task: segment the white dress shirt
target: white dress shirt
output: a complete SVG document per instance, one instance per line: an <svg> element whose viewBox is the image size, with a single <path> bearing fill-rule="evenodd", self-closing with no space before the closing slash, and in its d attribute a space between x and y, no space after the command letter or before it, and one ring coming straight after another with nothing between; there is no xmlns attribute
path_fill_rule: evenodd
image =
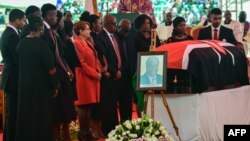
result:
<svg viewBox="0 0 250 141"><path fill-rule="evenodd" d="M162 41L169 39L168 38L172 36L173 28L173 24L169 25L171 26L166 26L165 23L162 23L157 26L157 30L158 36L161 42Z"/></svg>
<svg viewBox="0 0 250 141"><path fill-rule="evenodd" d="M113 34L109 32L108 31L106 28L103 28L104 30L107 34L109 38L112 43L112 44L114 48L114 44L111 36L113 36Z"/></svg>
<svg viewBox="0 0 250 141"><path fill-rule="evenodd" d="M235 20L230 20L232 21L228 24L225 24L223 20L223 24L224 26L233 30L233 33L235 37L238 42L242 42L243 36L243 30L242 30L240 22L239 22Z"/></svg>
<svg viewBox="0 0 250 141"><path fill-rule="evenodd" d="M48 28L46 29L50 29L51 28L49 24L45 21L43 21L44 25Z"/></svg>

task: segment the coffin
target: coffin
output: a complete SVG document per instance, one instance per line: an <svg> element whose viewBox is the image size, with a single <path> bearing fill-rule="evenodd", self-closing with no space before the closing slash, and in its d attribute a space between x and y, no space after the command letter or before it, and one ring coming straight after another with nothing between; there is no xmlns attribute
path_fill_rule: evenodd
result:
<svg viewBox="0 0 250 141"><path fill-rule="evenodd" d="M247 59L244 53L237 48L233 45L229 43L218 41L184 41L182 42L174 43L163 45L155 49L159 51L167 52L168 54L167 62L166 67L168 68L167 73L167 84L168 92L185 93L200 93L209 89L218 90L224 89L231 85L234 86L245 85L249 85L248 73L247 68ZM177 83L175 77L177 77Z"/></svg>

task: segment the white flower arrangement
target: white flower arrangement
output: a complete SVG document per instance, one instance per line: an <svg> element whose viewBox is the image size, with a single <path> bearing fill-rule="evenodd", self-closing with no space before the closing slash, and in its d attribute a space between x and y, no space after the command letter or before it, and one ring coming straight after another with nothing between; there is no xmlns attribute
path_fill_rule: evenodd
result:
<svg viewBox="0 0 250 141"><path fill-rule="evenodd" d="M80 129L78 121L71 121L70 125L69 126L69 131L72 132L78 132Z"/></svg>
<svg viewBox="0 0 250 141"><path fill-rule="evenodd" d="M116 126L114 130L111 131L108 135L108 141L173 141L173 138L169 135L167 130L164 126L160 121L156 121L146 116L144 116L141 118L130 120L128 120Z"/></svg>

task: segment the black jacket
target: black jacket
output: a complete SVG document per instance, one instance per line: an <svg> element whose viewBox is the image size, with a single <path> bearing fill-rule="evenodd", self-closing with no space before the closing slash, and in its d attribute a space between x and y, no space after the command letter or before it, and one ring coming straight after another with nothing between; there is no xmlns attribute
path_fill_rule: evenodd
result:
<svg viewBox="0 0 250 141"><path fill-rule="evenodd" d="M114 78L116 74L119 70L118 66L118 62L114 48L112 43L107 33L105 32L107 31L102 30L99 35L104 49L104 54L107 60L108 66L108 71L110 74L112 79L113 78ZM118 44L119 44L119 43L115 34L114 33L114 37L115 37ZM121 55L121 60L122 60L122 56ZM121 54L121 52L119 53Z"/></svg>
<svg viewBox="0 0 250 141"><path fill-rule="evenodd" d="M120 51L121 52L122 68L123 71L127 71L125 72L128 73L129 77L131 77L131 80L136 70L136 59L137 55L135 49L135 43L133 38L129 33L125 38L121 37L118 33L116 33L118 38L117 38L118 40ZM125 42L126 46L126 48L123 47L123 42Z"/></svg>
<svg viewBox="0 0 250 141"><path fill-rule="evenodd" d="M21 39L27 36L28 35L30 34L28 33L32 32L30 30L30 28L27 23L23 28L20 34L20 37Z"/></svg>
<svg viewBox="0 0 250 141"><path fill-rule="evenodd" d="M1 37L0 46L3 59L4 68L3 70L1 83L2 83L1 87L4 91L5 90L17 91L18 87L18 71L17 58L16 49L17 45L20 40L20 38L16 31L10 27L7 27L4 31Z"/></svg>
<svg viewBox="0 0 250 141"><path fill-rule="evenodd" d="M219 40L223 41L224 39L227 42L234 44L238 43L237 40L236 40L232 30L228 28L221 25L219 33ZM200 40L212 40L212 28L213 27L209 26L205 28L200 30L198 38Z"/></svg>

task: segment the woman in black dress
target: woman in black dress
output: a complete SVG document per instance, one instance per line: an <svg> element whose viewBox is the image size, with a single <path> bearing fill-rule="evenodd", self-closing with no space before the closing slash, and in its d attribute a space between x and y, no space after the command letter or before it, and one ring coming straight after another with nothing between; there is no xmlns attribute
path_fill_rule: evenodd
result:
<svg viewBox="0 0 250 141"><path fill-rule="evenodd" d="M34 15L29 16L29 27L31 31L29 35L21 40L17 47L18 62L19 70L19 78L18 82L19 86L18 93L18 104L16 136L16 141L53 141L53 130L52 97L56 97L56 89L58 86L56 79L56 71L53 60L53 56L48 44L39 37L43 34L44 28L43 21L41 18Z"/></svg>
<svg viewBox="0 0 250 141"><path fill-rule="evenodd" d="M75 69L76 67L80 67L80 63L78 58L77 56L76 49L73 42L73 23L69 21L64 21L64 29L66 37L64 40L65 45L64 52L65 59L69 67L72 71L74 75L75 76ZM74 77L70 83L71 83L71 86L73 98L75 100L77 100L76 87L75 77Z"/></svg>
<svg viewBox="0 0 250 141"><path fill-rule="evenodd" d="M167 43L179 42L189 40L193 40L193 37L189 35L186 34L186 28L185 30L186 24L185 19L182 17L177 17L173 20L173 24L174 30L173 28L172 36L167 39Z"/></svg>
<svg viewBox="0 0 250 141"><path fill-rule="evenodd" d="M101 18L96 15L90 15L88 18L89 20L91 32L91 36L93 40L94 47L97 52L98 56L98 59L102 67L102 73L104 77L109 77L109 73L107 71L108 66L107 61L104 55L104 49L102 44L101 43L99 34L101 30ZM91 123L90 125L92 130L92 133L95 138L99 138L104 137L104 135L101 130L102 124L101 115L101 111L100 103L95 103L97 104L93 104L92 108ZM101 78L101 84L100 93L101 97L104 90L103 87L104 86L103 83L104 83Z"/></svg>
<svg viewBox="0 0 250 141"><path fill-rule="evenodd" d="M54 133L56 140L60 140L62 139L65 141L70 141L69 127L69 123L74 120L76 120L76 111L75 109L73 96L70 81L72 81L74 77L73 73L68 65L65 60L65 53L64 53L66 37L64 30L64 23L63 16L61 12L57 11L57 22L55 26L53 27L56 37L59 53L59 59L56 59L56 67L60 85L58 92L58 96L53 99L53 104L54 126ZM58 60L60 59L61 61Z"/></svg>
<svg viewBox="0 0 250 141"><path fill-rule="evenodd" d="M145 14L140 14L142 15L137 16L134 21L135 28L137 32L134 39L135 48L136 54L139 52L148 52L150 48L151 42L151 31L153 28L153 22L151 18ZM157 35L156 37L156 47L160 46L160 41ZM137 109L137 114L140 118L141 116L141 111L138 107ZM134 99L134 100L137 104L139 97L135 96Z"/></svg>

